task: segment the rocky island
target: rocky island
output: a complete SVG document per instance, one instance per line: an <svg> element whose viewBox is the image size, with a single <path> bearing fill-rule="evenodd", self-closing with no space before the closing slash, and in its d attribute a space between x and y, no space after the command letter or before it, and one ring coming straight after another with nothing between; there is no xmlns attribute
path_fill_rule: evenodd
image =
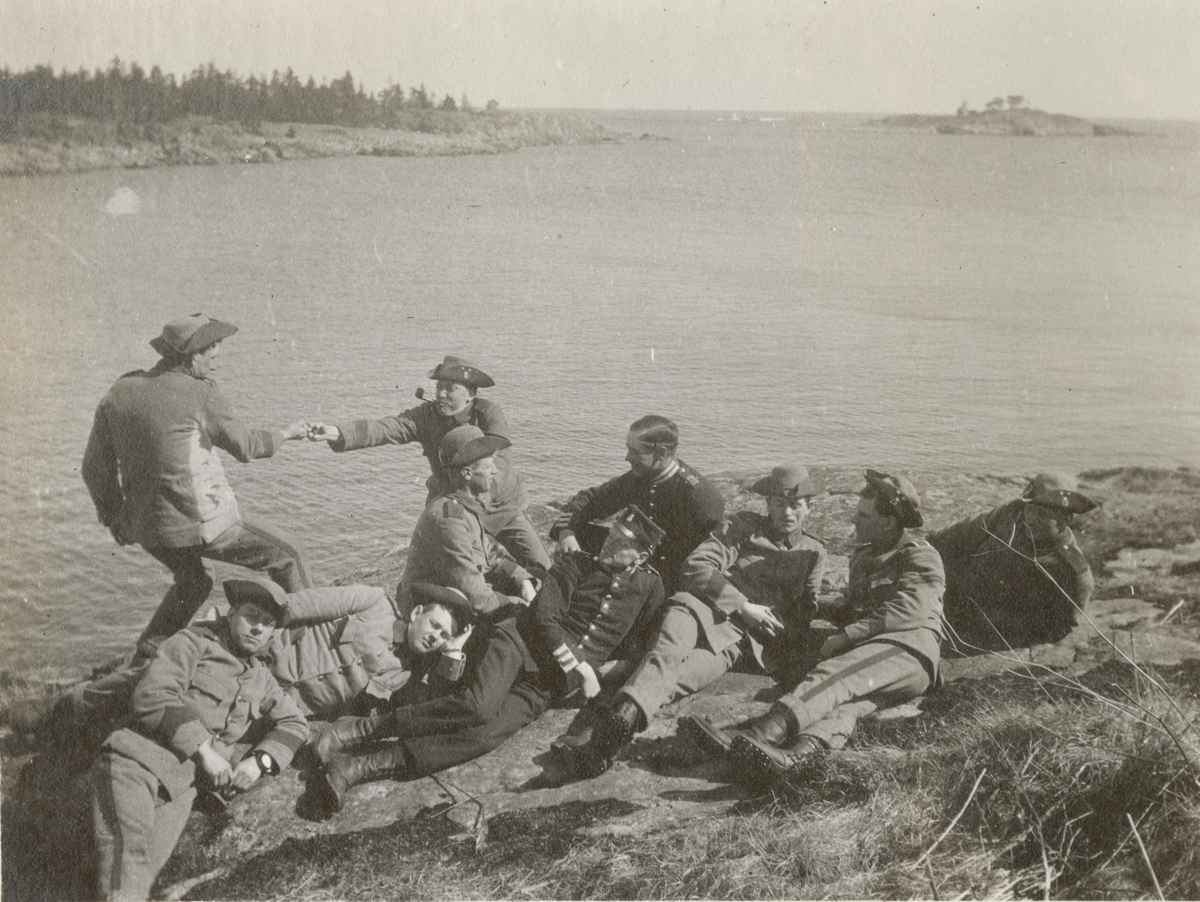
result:
<svg viewBox="0 0 1200 902"><path fill-rule="evenodd" d="M1080 542L1097 578L1097 592L1072 633L1058 643L946 660L947 685L923 701L862 724L847 749L826 756L805 788L757 795L736 784L724 763L706 757L675 730L678 716L696 713L726 724L763 711L775 697L768 678L737 672L660 712L608 772L594 780L572 781L548 752L552 740L569 728L576 711L557 707L486 757L415 782L373 782L352 789L345 809L327 822L308 821L296 810L306 773L301 766L261 783L222 812L196 812L155 890L160 898L246 899L543 898L1198 898L1200 888L1200 471L1124 468L1081 473L1081 489L1104 504L1081 523ZM90 835L86 766L58 756L35 731L13 731L13 700L50 691L36 682L9 674L3 740L3 895L6 900L90 897ZM933 530L1018 496L1027 477L932 471L909 473L922 492L926 524ZM806 527L825 538L830 557L823 592L836 593L845 582L860 469L814 469L828 490L815 499ZM394 587L405 558L399 551L342 580ZM752 474L723 474L714 479L733 510L755 505ZM560 505L552 502L529 509L543 535Z"/></svg>
<svg viewBox="0 0 1200 902"><path fill-rule="evenodd" d="M1091 122L1072 116L1025 108L1002 109L989 109L981 112L962 109L955 115L931 115L909 114L870 121L867 125L886 128L960 135L980 135L1089 137L1094 136L1135 135L1135 132L1116 126Z"/></svg>

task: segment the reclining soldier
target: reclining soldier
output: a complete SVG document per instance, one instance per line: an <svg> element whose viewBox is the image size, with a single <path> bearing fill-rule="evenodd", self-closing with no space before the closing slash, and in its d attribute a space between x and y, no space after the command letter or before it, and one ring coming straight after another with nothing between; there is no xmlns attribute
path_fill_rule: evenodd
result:
<svg viewBox="0 0 1200 902"><path fill-rule="evenodd" d="M540 716L551 702L579 691L588 699L600 693L598 672L606 661L622 656L637 657L645 652L664 599L661 577L646 563L664 532L634 506L607 521L608 535L597 557L572 552L552 568L545 584L529 608L496 624L482 619L465 646L466 670L458 688L446 696L420 704L404 706L380 717L342 720L322 730L313 747L325 764L323 778L308 783L315 815L326 818L342 808L347 790L357 783L380 778L407 780L435 773L485 754Z"/></svg>

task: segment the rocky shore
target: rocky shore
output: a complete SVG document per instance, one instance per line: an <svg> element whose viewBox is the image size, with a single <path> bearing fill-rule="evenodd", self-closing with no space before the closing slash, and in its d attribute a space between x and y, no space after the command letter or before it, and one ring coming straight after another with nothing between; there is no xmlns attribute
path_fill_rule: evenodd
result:
<svg viewBox="0 0 1200 902"><path fill-rule="evenodd" d="M1138 897L1163 880L1167 897L1190 897L1199 884L1186 882L1200 830L1200 743L1195 728L1172 726L1174 741L1152 746L1146 738L1172 707L1195 714L1200 692L1200 471L1126 468L1080 473L1081 489L1104 504L1081 522L1080 540L1098 581L1096 595L1073 633L1057 644L947 660L944 690L862 728L846 751L833 754L810 794L758 799L733 782L723 763L706 758L676 733L677 717L698 713L724 724L764 710L773 698L769 679L731 673L708 689L661 711L610 771L595 780L572 782L546 750L570 726L576 710L555 708L493 753L436 776L405 783L386 781L354 788L342 813L317 824L296 813L305 773L294 768L234 801L225 814L195 812L156 889L164 898L702 898L927 897L1018 898L1045 892L1063 898ZM54 771L34 741L5 729L3 744L3 898L72 898L87 893L89 836L84 773ZM922 492L926 525L933 530L1016 497L1030 474L986 475L929 471L908 473ZM858 469L816 469L828 491L816 500L806 528L825 537L830 554L824 592L844 586L852 537L849 519L862 478ZM404 562L400 551L343 580L394 587ZM749 474L719 474L715 479L733 510L756 504ZM1160 754L1171 759L1164 785L1144 785ZM552 503L532 511L543 534L557 511ZM1139 745L1134 766L1113 756L1125 741ZM1141 726L1121 727L1139 708L1150 714ZM1169 702L1157 706L1154 685L1167 686Z"/></svg>
<svg viewBox="0 0 1200 902"><path fill-rule="evenodd" d="M599 143L628 137L578 117L498 111L452 112L429 110L408 113L401 128L355 128L342 126L265 122L252 124L216 121L206 117L191 117L166 123L132 124L49 116L33 117L24 124L24 137L0 143L0 176L64 173L106 168L144 168L157 166L266 163L334 156L438 156L511 152L525 146Z"/></svg>

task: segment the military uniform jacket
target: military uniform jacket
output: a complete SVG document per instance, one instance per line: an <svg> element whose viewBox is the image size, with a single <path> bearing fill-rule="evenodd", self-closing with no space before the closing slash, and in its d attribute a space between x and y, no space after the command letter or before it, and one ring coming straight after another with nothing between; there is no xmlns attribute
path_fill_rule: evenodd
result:
<svg viewBox="0 0 1200 902"><path fill-rule="evenodd" d="M138 761L154 774L172 798L192 784L196 769L191 757L210 739L214 750L233 763L253 747L267 752L281 769L289 764L296 750L308 739L308 724L295 702L282 690L261 658L245 658L232 651L227 622L221 619L210 626L191 626L164 640L133 692L130 704L131 727L117 730L105 741L105 747Z"/></svg>
<svg viewBox="0 0 1200 902"><path fill-rule="evenodd" d="M599 486L581 491L572 498L550 531L550 539L557 540L563 531L575 532L583 550L597 553L605 536L604 529L589 526L591 521L603 519L634 503L667 533L649 562L661 575L668 595L675 590L683 563L689 553L720 523L724 508L724 499L707 481L682 461L676 461L678 468L659 481L635 475L631 470Z"/></svg>
<svg viewBox="0 0 1200 902"><path fill-rule="evenodd" d="M665 595L661 579L654 569L642 566L616 574L608 572L587 554L576 552L568 555L551 569L544 585L529 608L521 612L517 619L519 631L543 674L563 673L567 681L560 688L568 692L582 682L574 672L579 662L586 662L595 670L612 658L639 660L653 644Z"/></svg>
<svg viewBox="0 0 1200 902"><path fill-rule="evenodd" d="M849 565L849 583L843 598L826 614L857 645L867 642L886 642L904 647L916 654L929 669L931 680L936 681L941 641L945 636L942 615L942 598L945 582L942 560L933 546L910 530L905 531L891 548L880 550L871 545L860 546L851 557Z"/></svg>
<svg viewBox="0 0 1200 902"><path fill-rule="evenodd" d="M1025 501L1015 500L984 514L964 520L930 535L929 540L942 556L951 587L969 578L967 571L973 569L986 583L1003 584L1006 576L1036 568L1044 576L1057 582L1081 608L1088 602L1094 589L1094 577L1072 531L1066 527L1050 541L1036 543L1024 522Z"/></svg>
<svg viewBox="0 0 1200 902"><path fill-rule="evenodd" d="M523 604L523 600L493 589L492 582L515 594L521 582L533 577L484 532L480 517L480 504L465 489L434 499L419 518L409 547L407 564L401 582L401 614L406 614L413 609L405 588L415 582L428 582L462 591L477 614L492 614L512 604Z"/></svg>
<svg viewBox="0 0 1200 902"><path fill-rule="evenodd" d="M825 569L826 551L821 541L801 529L790 535L780 535L767 516L745 510L728 518L689 555L683 567L680 591L670 600L694 611L710 649L719 652L748 636L752 651L761 666L769 673L776 669L775 655L764 652L763 638L747 632L735 613L745 601L769 607L785 625L787 640L793 641L804 632L817 610L817 599Z"/></svg>
<svg viewBox="0 0 1200 902"><path fill-rule="evenodd" d="M393 634L396 618L390 601L382 588L362 585L306 589L288 595L286 622L268 645L271 672L305 715L328 719L344 714L347 704L363 691L376 698L387 700L409 680L413 669L393 652Z"/></svg>
<svg viewBox="0 0 1200 902"><path fill-rule="evenodd" d="M426 483L430 499L452 492L452 483L438 459L438 448L443 437L454 428L468 424L476 426L487 435L501 436L511 441L507 421L499 405L482 398L475 398L462 412L450 417L440 415L434 402L429 401L395 416L375 420L363 419L337 425L342 437L331 445L333 450L339 452L390 444L420 443L432 471ZM503 449L494 455L497 474L485 506L490 511L503 509L524 510L529 501L522 480L513 468L510 449Z"/></svg>
<svg viewBox="0 0 1200 902"><path fill-rule="evenodd" d="M222 449L241 462L273 456L284 440L281 432L247 428L235 418L231 407L215 383L160 365L148 371L134 371L121 377L98 406L82 465L82 474L103 525L116 528L123 540L148 547L188 547L209 542L240 521L238 506L215 449Z"/></svg>

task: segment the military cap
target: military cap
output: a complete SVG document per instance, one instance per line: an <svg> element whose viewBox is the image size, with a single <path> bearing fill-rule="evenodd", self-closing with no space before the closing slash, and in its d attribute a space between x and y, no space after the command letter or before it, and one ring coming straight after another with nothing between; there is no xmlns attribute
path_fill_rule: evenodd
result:
<svg viewBox="0 0 1200 902"><path fill-rule="evenodd" d="M436 380L445 380L459 383L472 388L486 388L495 385L493 379L481 370L462 358L448 355L444 358L443 362L430 371L428 378Z"/></svg>
<svg viewBox="0 0 1200 902"><path fill-rule="evenodd" d="M920 498L913 484L904 476L894 476L871 469L864 472L864 477L880 498L891 507L900 526L907 528L916 528L923 525L923 518L919 510Z"/></svg>
<svg viewBox="0 0 1200 902"><path fill-rule="evenodd" d="M223 582L223 589L232 608L247 602L253 602L265 610L271 611L275 616L276 622L281 625L285 622L288 612L287 594L283 588L272 581L252 579L231 579Z"/></svg>
<svg viewBox="0 0 1200 902"><path fill-rule="evenodd" d="M753 484L752 491L768 497L777 496L793 499L816 495L819 489L810 477L806 468L797 464L785 464L774 468L769 476L763 477Z"/></svg>
<svg viewBox="0 0 1200 902"><path fill-rule="evenodd" d="M454 616L460 632L473 618L473 611L466 595L457 589L426 582L415 582L408 585L407 589L413 606L424 606L437 605L445 608Z"/></svg>
<svg viewBox="0 0 1200 902"><path fill-rule="evenodd" d="M605 520L592 521L592 525L608 528L616 528L629 538L637 542L646 550L651 551L662 541L666 534L653 520L636 506L631 504L626 508L618 511Z"/></svg>
<svg viewBox="0 0 1200 902"><path fill-rule="evenodd" d="M449 431L441 440L438 450L439 460L444 467L456 467L465 466L483 458L494 455L497 451L510 447L510 441L502 436L485 434L477 426L464 424Z"/></svg>
<svg viewBox="0 0 1200 902"><path fill-rule="evenodd" d="M164 326L160 335L150 341L151 346L163 357L183 356L201 351L215 343L236 333L239 329L231 324L198 313L174 320Z"/></svg>
<svg viewBox="0 0 1200 902"><path fill-rule="evenodd" d="M1022 494L1022 498L1025 502L1078 514L1087 513L1099 507L1099 503L1079 492L1074 478L1067 475L1052 473L1044 473L1035 475Z"/></svg>

